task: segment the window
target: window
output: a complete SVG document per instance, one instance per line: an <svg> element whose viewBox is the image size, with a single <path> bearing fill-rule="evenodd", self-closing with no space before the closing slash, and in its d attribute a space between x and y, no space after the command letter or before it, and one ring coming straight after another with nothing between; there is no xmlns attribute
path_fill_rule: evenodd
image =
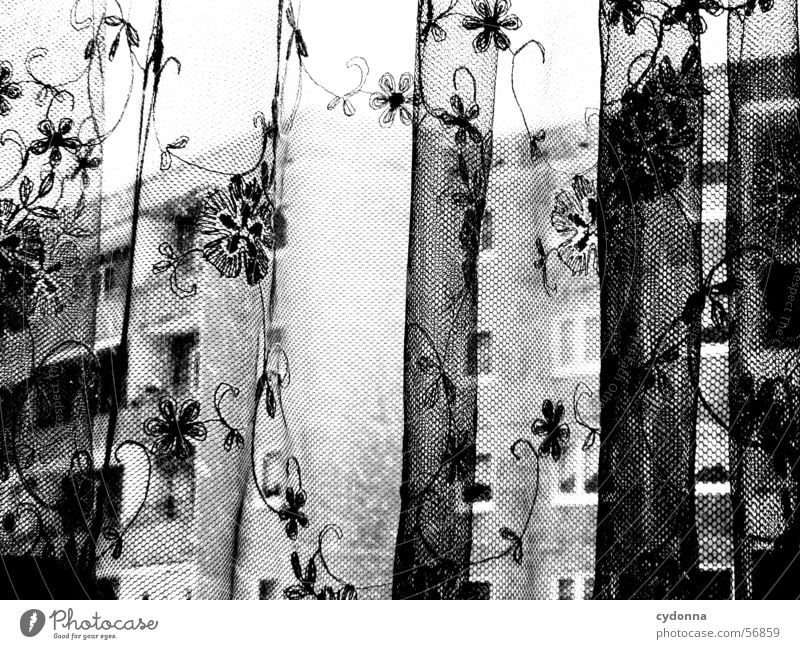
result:
<svg viewBox="0 0 800 649"><path fill-rule="evenodd" d="M173 461L163 465L157 463L151 478L150 490L141 519L142 523L170 521L192 521L194 514L195 488L195 476L194 463L190 460L183 461Z"/></svg>
<svg viewBox="0 0 800 649"><path fill-rule="evenodd" d="M127 368L127 359L122 358L119 347L101 349L97 353L99 364L97 380L96 399L93 404L93 414L110 412L115 399L121 408L125 402L125 388Z"/></svg>
<svg viewBox="0 0 800 649"><path fill-rule="evenodd" d="M172 385L179 390L194 390L197 386L199 375L199 353L196 332L171 336L170 347L172 363Z"/></svg>
<svg viewBox="0 0 800 649"><path fill-rule="evenodd" d="M588 303L582 308L583 313L578 312L556 319L553 323L551 331L551 354L554 375L559 376L574 374L595 374L599 371L600 349L600 319L597 309Z"/></svg>
<svg viewBox="0 0 800 649"><path fill-rule="evenodd" d="M472 507L473 513L479 513L489 511L493 508L492 493L493 476L492 475L492 457L490 453L479 453L476 457L475 480L471 489L465 493L465 500L472 503Z"/></svg>
<svg viewBox="0 0 800 649"><path fill-rule="evenodd" d="M573 361L573 353L575 333L574 329L574 321L570 319L561 321L560 334L560 358L563 365L570 365Z"/></svg>
<svg viewBox="0 0 800 649"><path fill-rule="evenodd" d="M494 245L494 215L491 209L486 209L481 224L481 251L488 251L492 249Z"/></svg>
<svg viewBox="0 0 800 649"><path fill-rule="evenodd" d="M601 343L600 338L600 320L599 316L592 316L585 318L584 322L585 330L584 360L588 362L598 362L600 359L600 347Z"/></svg>
<svg viewBox="0 0 800 649"><path fill-rule="evenodd" d="M283 209L278 206L273 216L273 225L274 231L275 249L281 249L287 245L287 224Z"/></svg>
<svg viewBox="0 0 800 649"><path fill-rule="evenodd" d="M126 285L127 280L130 250L128 246L124 246L104 255L101 259L100 269L101 275L101 288L104 293L110 293Z"/></svg>
<svg viewBox="0 0 800 649"><path fill-rule="evenodd" d="M582 449L582 439L573 439L563 448L563 456L560 461L557 491L557 498L562 504L579 503L589 504L595 500L598 490L599 444L595 443L590 449Z"/></svg>
<svg viewBox="0 0 800 649"><path fill-rule="evenodd" d="M269 452L264 455L262 462L262 472L260 488L265 497L280 496L282 492L282 485L285 474L285 464L279 452Z"/></svg>
<svg viewBox="0 0 800 649"><path fill-rule="evenodd" d="M489 332L479 332L471 337L471 343L468 348L467 361L467 373L471 376L491 374L493 366L492 349L492 334Z"/></svg>
<svg viewBox="0 0 800 649"><path fill-rule="evenodd" d="M585 600L592 599L594 587L594 577L592 573L586 572L582 572L569 577L558 577L556 584L556 595L559 600L571 600L576 599L576 595L580 595Z"/></svg>
<svg viewBox="0 0 800 649"><path fill-rule="evenodd" d="M259 600L269 600L274 598L275 593L277 589L277 584L276 580L272 579L261 579L259 583Z"/></svg>
<svg viewBox="0 0 800 649"><path fill-rule="evenodd" d="M43 368L34 388L35 418L38 426L45 427L68 423L72 421L75 402L85 383L86 376L80 359L71 359L63 362L49 364Z"/></svg>
<svg viewBox="0 0 800 649"><path fill-rule="evenodd" d="M179 254L184 254L193 248L195 239L196 224L194 219L187 215L180 215L175 220L176 252Z"/></svg>
<svg viewBox="0 0 800 649"><path fill-rule="evenodd" d="M105 492L104 520L110 522L114 521L121 522L122 518L122 482L123 470L122 466L111 466L105 471L101 470L96 473L97 477L97 488L99 494L101 490Z"/></svg>

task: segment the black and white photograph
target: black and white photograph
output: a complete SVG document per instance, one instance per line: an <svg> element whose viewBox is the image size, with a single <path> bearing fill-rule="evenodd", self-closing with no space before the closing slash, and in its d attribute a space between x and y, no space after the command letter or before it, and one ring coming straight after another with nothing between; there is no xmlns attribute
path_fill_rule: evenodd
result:
<svg viewBox="0 0 800 649"><path fill-rule="evenodd" d="M800 38L795 0L0 0L0 646L109 642L122 646L253 642L354 647L600 645L796 646L799 641L800 517ZM298 600L350 600L350 604L299 604Z"/></svg>

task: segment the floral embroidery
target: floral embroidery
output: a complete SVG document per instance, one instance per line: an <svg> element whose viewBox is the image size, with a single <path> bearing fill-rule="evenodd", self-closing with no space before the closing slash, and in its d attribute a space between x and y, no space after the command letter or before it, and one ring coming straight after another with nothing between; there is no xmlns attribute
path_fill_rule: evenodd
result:
<svg viewBox="0 0 800 649"><path fill-rule="evenodd" d="M59 121L58 129L55 128L53 122L49 119L42 120L39 124L38 129L45 137L31 143L28 150L35 155L41 155L45 153L49 150L50 154L49 159L51 167L55 167L62 161L62 154L61 149L63 148L75 154L81 145L80 140L74 137L67 137L72 130L73 122L70 118L64 118Z"/></svg>
<svg viewBox="0 0 800 649"><path fill-rule="evenodd" d="M771 216L778 217L781 213L781 205L783 205L782 214L784 221L795 226L800 225L800 155L795 144L785 141L781 141L776 144L775 155L764 159L754 166L754 187L756 200L759 205L767 207Z"/></svg>
<svg viewBox="0 0 800 649"><path fill-rule="evenodd" d="M684 58L679 72L675 71L668 57L663 59L657 70L640 88L632 87L622 95L620 109L610 120L606 136L613 148L614 165L609 175L613 195L621 200L628 196L634 201L651 200L664 193L671 192L681 184L686 174L686 163L680 154L681 150L695 143L698 134L690 122L689 103L703 92L701 85L695 81L699 76L699 54L696 48L690 46Z"/></svg>
<svg viewBox="0 0 800 649"><path fill-rule="evenodd" d="M11 226L11 222L18 211L14 202L8 199L0 200L0 289L4 292L11 294L18 293L26 284L26 280L44 260L44 248L39 226L35 223L30 221L24 222L20 221L18 225Z"/></svg>
<svg viewBox="0 0 800 649"><path fill-rule="evenodd" d="M762 12L768 12L773 8L774 4L774 0L747 0L745 7L745 15L748 16L752 15L754 13L757 3Z"/></svg>
<svg viewBox="0 0 800 649"><path fill-rule="evenodd" d="M438 118L446 129L456 128L455 141L457 145L461 146L465 145L468 137L473 143L478 144L482 141L482 136L480 130L472 123L478 116L480 112L479 106L474 103L468 108L465 107L463 100L460 95L456 94L451 96L450 104L453 112L449 113L442 109L433 110L433 115Z"/></svg>
<svg viewBox="0 0 800 649"><path fill-rule="evenodd" d="M380 92L373 93L370 98L370 106L376 110L385 109L379 119L381 126L388 127L394 124L395 117L398 113L401 121L405 126L411 123L411 113L408 107L414 103L413 86L413 79L411 73L404 73L400 78L399 83L396 87L394 78L388 71L379 80Z"/></svg>
<svg viewBox="0 0 800 649"><path fill-rule="evenodd" d="M102 162L101 158L93 155L94 147L90 146L82 145L76 154L76 159L77 165L70 178L74 180L80 177L83 186L87 188L90 182L89 171L99 168Z"/></svg>
<svg viewBox="0 0 800 649"><path fill-rule="evenodd" d="M800 437L798 433L800 421L800 391L788 380L782 377L771 377L764 380L758 389L755 388L753 377L745 373L742 378L740 389L745 399L741 412L735 423L733 433L741 446L753 446L761 449L768 454L778 475L786 479L791 472L797 472L800 458Z"/></svg>
<svg viewBox="0 0 800 649"><path fill-rule="evenodd" d="M175 399L171 397L163 397L159 403L159 416L147 419L144 424L144 430L147 435L154 438L151 448L153 454L166 460L184 460L190 457L194 451L193 442L205 441L207 432L204 422L198 420L200 412L200 403L195 400L188 400L183 403L179 413Z"/></svg>
<svg viewBox="0 0 800 649"><path fill-rule="evenodd" d="M543 418L536 418L531 427L533 435L544 436L539 448L539 452L544 455L550 455L554 461L558 461L562 454L562 446L570 437L570 428L568 424L563 422L564 414L564 407L561 401L556 401L555 407L551 399L545 399L542 406Z"/></svg>
<svg viewBox="0 0 800 649"><path fill-rule="evenodd" d="M278 516L281 521L286 521L285 530L288 538L292 540L296 540L298 533L298 526L304 528L308 526L309 522L308 517L302 510L308 500L304 490L299 489L295 492L294 487L287 487L285 493L285 502L278 512Z"/></svg>
<svg viewBox="0 0 800 649"><path fill-rule="evenodd" d="M643 0L609 0L609 5L608 22L612 25L617 25L622 20L625 32L629 35L634 35L638 19L644 14Z"/></svg>
<svg viewBox="0 0 800 649"><path fill-rule="evenodd" d="M11 65L8 61L0 61L0 116L5 117L11 112L12 106L9 100L14 99L19 99L22 95L22 90L20 84L11 80L13 75L13 69Z"/></svg>
<svg viewBox="0 0 800 649"><path fill-rule="evenodd" d="M676 24L680 24L691 33L695 35L699 35L706 32L707 26L705 20L701 14L702 10L713 16L719 16L724 10L723 6L716 0L682 0L678 6L667 8L662 16L662 22L666 28Z"/></svg>
<svg viewBox="0 0 800 649"><path fill-rule="evenodd" d="M227 193L217 190L206 198L199 225L201 233L213 238L203 246L203 257L220 272L221 276L232 278L238 277L244 268L248 285L256 285L266 276L269 266L268 255L273 246L274 240L272 227L273 205L258 180L245 181L241 176L234 176L230 181Z"/></svg>
<svg viewBox="0 0 800 649"><path fill-rule="evenodd" d="M64 299L67 288L61 273L63 265L60 261L51 265L35 270L30 279L31 283L31 297L33 305L33 311L46 317L64 310Z"/></svg>
<svg viewBox="0 0 800 649"><path fill-rule="evenodd" d="M104 24L111 27L120 27L110 47L108 55L109 60L113 60L115 56L119 46L122 34L124 33L126 37L126 42L131 50L135 47L139 47L140 41L137 30L128 22L119 16L106 16L102 19Z"/></svg>
<svg viewBox="0 0 800 649"><path fill-rule="evenodd" d="M490 0L473 0L472 4L477 16L465 16L462 22L464 28L468 30L482 30L473 41L473 46L476 52L482 53L487 51L492 40L498 50L508 50L510 46L510 40L503 30L518 30L522 24L517 15L507 15L510 7L510 2L506 0L494 0L493 7L490 7Z"/></svg>
<svg viewBox="0 0 800 649"><path fill-rule="evenodd" d="M556 195L554 208L551 217L553 227L564 240L558 247L559 258L571 271L573 275L587 275L591 266L597 273L597 225L599 208L594 183L577 174L573 179L571 190L562 190Z"/></svg>

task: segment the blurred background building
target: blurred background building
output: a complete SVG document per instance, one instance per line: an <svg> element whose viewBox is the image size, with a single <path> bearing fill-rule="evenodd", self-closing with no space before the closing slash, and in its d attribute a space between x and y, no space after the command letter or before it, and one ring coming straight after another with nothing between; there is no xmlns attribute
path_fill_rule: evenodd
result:
<svg viewBox="0 0 800 649"><path fill-rule="evenodd" d="M402 341L409 186L393 179L410 176L409 136L386 138L381 161L365 167L343 143L358 135L359 124L336 115L339 131L324 138L325 120L300 117L300 134L284 157L286 183L277 263L278 289L275 320L267 338L283 345L292 364L292 383L284 396L294 452L305 460L303 479L309 496L309 514L318 531L328 522L339 526L344 538L325 555L340 574L370 575L364 597L390 594L402 442ZM486 487L474 508L473 560L497 553L499 528L511 524L521 529L534 496L533 464L515 460L508 449L517 438L529 437L542 400L563 401L572 433L559 463L542 458L540 485L521 568L508 559L475 565L470 578L495 599L525 592L539 598L590 598L593 586L598 447L582 448L588 430L576 421L574 402L587 425L599 425L599 283L596 274L573 276L553 254L546 263L556 291L546 291L538 264L537 238L550 249L559 242L551 222L554 195L571 182L572 171L595 156L598 141L584 122L546 126L543 158L532 160L526 134L497 136L480 252L479 325L474 369L479 387L477 481ZM118 349L130 254L130 189L103 197L101 242L96 267L95 349L101 364L99 398L93 407L95 442L102 445L114 386L123 399L117 437L143 440L142 423L155 414L164 395L202 403L201 419L214 419L215 392L221 381L244 387L254 385L263 359L252 357L265 336L253 316L255 300L242 283L226 282L225 291L198 290L192 297L176 298L169 274L153 274L162 241L181 254L199 245L196 221L202 196L214 185L199 185L179 171L147 181L133 276L134 298L127 375L120 375ZM223 431L209 424L209 438L188 461L176 467L148 466L141 452L133 446L121 449L113 479L117 492L111 503L125 523L142 507L126 538L121 560L103 559L99 572L119 598L278 597L292 579L283 527L260 501L249 477L241 511L236 478L248 476L249 457L222 450ZM732 568L727 436L701 406L698 425L697 500L702 568L713 582L708 596L730 597ZM328 192L335 166L358 168L357 182L340 190L368 207L368 214L338 225L337 241L316 225L328 217L317 195L305 201L293 178ZM727 334L708 321L703 332L701 384L716 387L710 405L727 417ZM273 497L283 476L287 446L269 420L257 421L256 472L263 491ZM709 269L724 251L724 209L703 210L704 268ZM705 147L704 194L717 206L725 186L727 152ZM180 268L181 286L212 286L219 274L196 255ZM708 71L709 112L727 106L721 68ZM309 393L328 408L304 409L303 396ZM0 485L4 498L21 496L13 481ZM497 418L491 405L502 402L514 419ZM349 281L348 271L372 278L375 294L365 282ZM220 548L236 547L230 566L219 559ZM276 570L274 554L284 544L287 560ZM71 371L67 357L57 370L66 376ZM247 413L238 413L238 425L246 429ZM340 448L346 430L347 450Z"/></svg>

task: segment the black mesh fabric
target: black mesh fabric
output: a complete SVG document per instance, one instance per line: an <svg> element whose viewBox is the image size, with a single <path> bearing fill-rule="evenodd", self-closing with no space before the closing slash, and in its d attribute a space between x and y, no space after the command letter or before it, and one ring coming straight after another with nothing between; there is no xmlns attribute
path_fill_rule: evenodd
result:
<svg viewBox="0 0 800 649"><path fill-rule="evenodd" d="M732 485L735 507L736 590L740 597L797 598L797 434L796 319L795 297L798 272L796 213L794 206L798 133L797 3L776 1L774 7L745 21L730 20L728 49L731 104L727 243L732 283L730 385L732 420Z"/></svg>
<svg viewBox="0 0 800 649"><path fill-rule="evenodd" d="M0 588L4 597L163 599L612 599L797 598L800 543L797 367L800 185L797 5L790 0L603 0L596 3L542 3L502 0L421 0L414 2L271 0L22 3L0 1L0 458Z"/></svg>
<svg viewBox="0 0 800 649"><path fill-rule="evenodd" d="M601 423L596 594L607 598L678 598L690 596L692 579L698 561L698 542L695 524L694 475L701 311L700 163L702 148L702 73L698 34L682 26L680 9L665 8L661 14L646 15L632 34L617 14L624 9L608 7L601 23L604 67L599 168L600 239L601 307Z"/></svg>

